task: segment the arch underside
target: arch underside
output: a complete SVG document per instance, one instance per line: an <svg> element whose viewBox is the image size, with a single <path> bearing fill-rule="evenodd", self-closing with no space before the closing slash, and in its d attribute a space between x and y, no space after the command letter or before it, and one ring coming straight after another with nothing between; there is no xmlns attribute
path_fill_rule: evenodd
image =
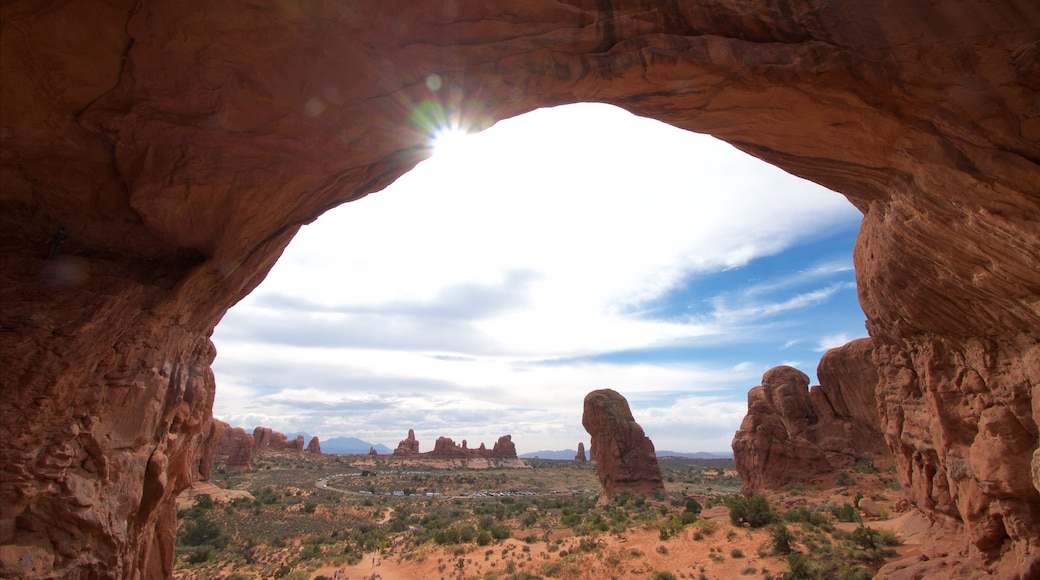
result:
<svg viewBox="0 0 1040 580"><path fill-rule="evenodd" d="M1040 568L1040 457L1037 453L1040 303L1040 7L1030 0L945 3L712 2L674 3L533 1L505 7L477 2L352 2L343 1L207 6L181 3L38 6L30 2L7 2L2 9L2 297L0 375L3 379L0 574L28 577L147 578L171 576L175 521L173 498L188 484L211 413L215 386L209 366L215 354L207 336L224 313L259 283L299 227L330 208L382 189L428 154L424 143L436 118L462 113L478 127L543 106L585 101L605 102L694 131L710 133L770 163L842 193L865 214L854 254L859 292L881 377L876 394L886 438L896 457L906 498L919 510L962 526L971 560L1009 574ZM49 234L61 225L75 231L76 250L57 264L41 260Z"/></svg>

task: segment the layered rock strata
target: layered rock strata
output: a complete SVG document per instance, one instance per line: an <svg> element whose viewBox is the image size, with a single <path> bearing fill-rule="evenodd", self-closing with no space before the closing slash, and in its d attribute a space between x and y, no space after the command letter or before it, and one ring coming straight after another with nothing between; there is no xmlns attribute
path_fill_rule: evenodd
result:
<svg viewBox="0 0 1040 580"><path fill-rule="evenodd" d="M780 366L766 372L760 384L748 392L748 412L732 442L735 466L742 479L742 490L745 495L764 490L779 489L793 482L808 482L852 465L862 460L887 459L890 453L882 433L875 398L878 376L871 358L872 348L871 339L860 339L825 353L816 371L822 385L809 387L809 377L794 367Z"/></svg>
<svg viewBox="0 0 1040 580"><path fill-rule="evenodd" d="M880 418L910 502L929 516L966 529L964 553L952 557L1006 578L1036 575L1040 539L1040 465L1037 447L1040 304L1040 222L1039 5L1033 0L886 3L805 1L666 3L582 0L510 4L441 2L208 3L175 2L42 3L14 0L0 5L0 184L0 375L5 393L0 403L0 575L31 578L152 578L172 575L174 499L192 478L210 417L214 390L210 333L225 311L257 286L299 227L333 206L379 191L428 155L425 143L438 111L464 111L474 129L541 106L583 101L612 103L685 129L710 133L788 171L842 192L864 215L854 254L860 298L877 361ZM46 260L48 239L63 226L69 236L56 260Z"/></svg>
<svg viewBox="0 0 1040 580"><path fill-rule="evenodd" d="M606 503L625 493L645 495L663 495L665 490L660 469L653 444L635 420L626 399L614 390L604 389L591 392L585 397L582 424L591 437L590 452L591 459L596 462L597 474L601 484L600 504Z"/></svg>

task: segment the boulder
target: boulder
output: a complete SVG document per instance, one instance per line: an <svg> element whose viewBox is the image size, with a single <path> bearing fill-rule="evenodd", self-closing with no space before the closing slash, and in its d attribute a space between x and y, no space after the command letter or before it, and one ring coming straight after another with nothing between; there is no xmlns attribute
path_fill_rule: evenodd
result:
<svg viewBox="0 0 1040 580"><path fill-rule="evenodd" d="M601 504L611 501L623 493L647 495L664 495L664 485L653 444L633 417L626 399L614 390L603 389L590 392L585 398L582 424L591 437L590 456L596 462L597 472L602 488L599 500Z"/></svg>

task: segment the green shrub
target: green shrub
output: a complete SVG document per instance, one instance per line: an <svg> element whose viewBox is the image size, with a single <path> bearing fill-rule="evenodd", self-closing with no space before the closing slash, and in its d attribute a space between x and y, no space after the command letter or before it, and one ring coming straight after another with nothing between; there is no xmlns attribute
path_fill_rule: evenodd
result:
<svg viewBox="0 0 1040 580"><path fill-rule="evenodd" d="M815 576L812 569L811 563L807 557L798 553L791 553L787 559L787 567L783 577L786 580L815 580Z"/></svg>
<svg viewBox="0 0 1040 580"><path fill-rule="evenodd" d="M774 554L785 555L792 553L792 544L795 539L792 533L784 524L776 524L771 531L771 542Z"/></svg>
<svg viewBox="0 0 1040 580"><path fill-rule="evenodd" d="M214 503L212 497L208 494L199 494L194 497L193 502L193 507L203 510L208 510L214 508Z"/></svg>
<svg viewBox="0 0 1040 580"><path fill-rule="evenodd" d="M670 572L660 571L655 571L650 578L652 580L677 580L674 574Z"/></svg>
<svg viewBox="0 0 1040 580"><path fill-rule="evenodd" d="M771 510L766 498L760 494L756 494L748 498L737 496L727 498L726 505L729 509L730 520L733 524L738 526L746 523L755 529L776 521L778 515Z"/></svg>
<svg viewBox="0 0 1040 580"><path fill-rule="evenodd" d="M850 503L846 503L836 510L835 516L839 522L853 523L862 521L860 516L856 509Z"/></svg>

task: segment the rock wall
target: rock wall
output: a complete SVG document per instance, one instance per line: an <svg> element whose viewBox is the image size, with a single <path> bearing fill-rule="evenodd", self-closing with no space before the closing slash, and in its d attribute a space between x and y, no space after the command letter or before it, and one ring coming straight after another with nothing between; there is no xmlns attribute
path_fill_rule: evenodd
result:
<svg viewBox="0 0 1040 580"><path fill-rule="evenodd" d="M662 476L653 444L633 417L627 401L623 396L610 388L589 392L584 399L582 425L592 438L589 451L592 460L596 462L597 473L601 486L599 504L607 503L624 493L646 495L664 495L665 490Z"/></svg>
<svg viewBox="0 0 1040 580"><path fill-rule="evenodd" d="M15 0L0 5L0 210L0 377L5 395L0 402L0 575L34 578L168 578L173 544L173 499L191 479L211 412L213 389L209 333L225 312L259 283L298 229L329 208L383 188L427 155L433 111L464 111L475 129L540 106L579 101L608 102L689 130L711 133L769 162L841 192L865 214L854 254L859 290L879 369L880 418L913 504L931 516L964 524L969 541L963 555L1006 577L1024 576L1037 566L1038 541L1019 532L1040 527L1040 458L1037 454L1040 263L1040 112L1039 6L1034 0L849 2L767 0L682 3L576 0L511 4L371 1L211 3L169 2L43 3ZM58 260L44 260L51 234L64 227L69 234ZM992 479L1006 469L1011 483Z"/></svg>
<svg viewBox="0 0 1040 580"><path fill-rule="evenodd" d="M873 346L871 339L859 339L839 348L829 350L821 359L816 373L822 384L809 389L809 377L794 367L782 366L766 371L761 384L748 392L748 412L733 440L735 466L742 479L742 492L747 495L765 490L776 490L795 482L809 482L822 476L850 466L862 459L888 458L890 453L882 433L875 398L878 375L872 361Z"/></svg>

